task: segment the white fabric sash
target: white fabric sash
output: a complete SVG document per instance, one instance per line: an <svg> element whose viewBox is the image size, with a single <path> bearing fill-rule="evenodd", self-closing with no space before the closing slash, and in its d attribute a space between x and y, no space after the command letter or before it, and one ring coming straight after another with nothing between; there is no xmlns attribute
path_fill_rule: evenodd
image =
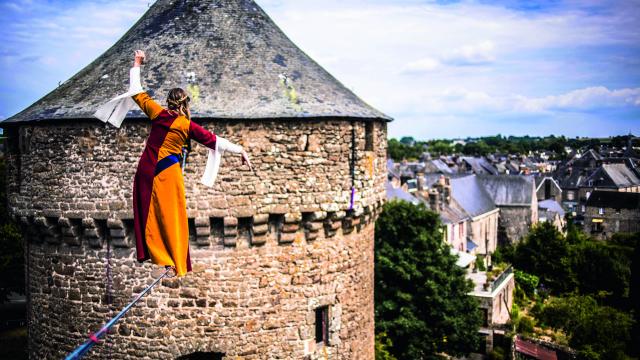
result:
<svg viewBox="0 0 640 360"><path fill-rule="evenodd" d="M132 67L130 70L130 86L127 92L117 96L101 106L97 110L94 114L94 116L104 122L110 123L119 129L128 111L135 108L135 102L131 97L144 91L142 88L140 78L140 67Z"/></svg>
<svg viewBox="0 0 640 360"><path fill-rule="evenodd" d="M233 143L224 138L217 136L215 149L209 149L207 162L204 173L201 179L201 183L209 187L213 186L218 174L222 156L225 151L228 151L234 153L241 153L243 149L241 146Z"/></svg>

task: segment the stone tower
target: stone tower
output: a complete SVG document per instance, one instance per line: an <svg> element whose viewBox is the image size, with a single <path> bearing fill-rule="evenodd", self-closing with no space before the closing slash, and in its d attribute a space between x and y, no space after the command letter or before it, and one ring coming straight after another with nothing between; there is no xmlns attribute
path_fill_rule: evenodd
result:
<svg viewBox="0 0 640 360"><path fill-rule="evenodd" d="M120 130L91 118L97 106L126 89L134 49L141 48L149 55L142 72L144 86L162 104L169 88L180 86L191 92L194 121L248 148L257 172L241 167L239 157L227 156L215 187L207 188L199 183L206 159L206 148L195 145L188 161L185 178L193 272L180 279L165 279L122 320L104 342L93 349L89 358L146 359L194 358L229 359L374 359L373 267L374 220L384 198L387 116L368 106L295 46L252 0L159 0L116 44L80 72L28 108L0 124L9 138L6 157L10 211L23 227L26 246L30 358L62 358L115 313L158 274L157 266L136 263L132 225L131 182L151 124L139 111L131 111ZM356 188L354 206L349 205L352 185Z"/></svg>

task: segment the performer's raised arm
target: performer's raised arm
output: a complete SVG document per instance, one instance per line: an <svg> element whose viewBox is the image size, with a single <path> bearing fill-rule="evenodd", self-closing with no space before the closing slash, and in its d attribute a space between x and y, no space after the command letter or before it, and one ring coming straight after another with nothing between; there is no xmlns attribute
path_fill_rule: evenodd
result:
<svg viewBox="0 0 640 360"><path fill-rule="evenodd" d="M141 50L136 50L134 56L134 64L130 71L130 86L129 93L136 93L132 97L133 99L144 113L153 121L160 113L163 109L161 105L160 105L147 94L142 88L140 78L140 68L145 59L145 53Z"/></svg>
<svg viewBox="0 0 640 360"><path fill-rule="evenodd" d="M218 136L207 130L193 121L190 121L189 137L213 150L216 150L222 152L227 151L234 153L241 154L243 163L248 165L251 170L252 168L248 155L241 146L233 143L222 137Z"/></svg>

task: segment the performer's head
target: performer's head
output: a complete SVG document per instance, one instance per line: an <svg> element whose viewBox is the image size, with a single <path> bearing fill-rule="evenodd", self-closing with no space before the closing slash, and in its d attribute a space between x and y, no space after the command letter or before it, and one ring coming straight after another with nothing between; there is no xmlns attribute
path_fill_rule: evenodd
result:
<svg viewBox="0 0 640 360"><path fill-rule="evenodd" d="M187 93L183 89L179 88L174 88L170 90L167 98L168 108L175 111L184 116L190 119L190 112L189 105L190 99Z"/></svg>

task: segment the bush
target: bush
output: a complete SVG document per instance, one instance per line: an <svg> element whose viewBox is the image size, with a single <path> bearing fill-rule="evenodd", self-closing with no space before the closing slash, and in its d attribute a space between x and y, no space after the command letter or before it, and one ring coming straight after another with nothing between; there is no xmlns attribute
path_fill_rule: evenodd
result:
<svg viewBox="0 0 640 360"><path fill-rule="evenodd" d="M478 271L486 271L486 267L484 263L484 259L482 256L478 255L477 254L475 262L475 266Z"/></svg>
<svg viewBox="0 0 640 360"><path fill-rule="evenodd" d="M494 347L493 351L488 354L488 358L491 360L501 360L505 359L505 352L504 348L497 346L495 347Z"/></svg>
<svg viewBox="0 0 640 360"><path fill-rule="evenodd" d="M595 299L590 296L573 295L568 297L551 299L545 306L540 315L542 322L556 329L561 329L569 335L569 345L579 351L583 351L587 354L595 353L602 358L622 358L626 349L626 344L630 341L632 320L629 315L610 307L598 305Z"/></svg>
<svg viewBox="0 0 640 360"><path fill-rule="evenodd" d="M519 270L514 271L515 282L520 285L525 292L528 296L533 296L537 287L539 283L539 279L536 275L529 274Z"/></svg>
<svg viewBox="0 0 640 360"><path fill-rule="evenodd" d="M387 336L386 332L382 332L375 335L375 360L398 360L388 351L392 346L392 341Z"/></svg>
<svg viewBox="0 0 640 360"><path fill-rule="evenodd" d="M518 332L523 334L526 335L530 335L534 332L535 322L533 318L525 315L520 318L518 323L517 330Z"/></svg>

